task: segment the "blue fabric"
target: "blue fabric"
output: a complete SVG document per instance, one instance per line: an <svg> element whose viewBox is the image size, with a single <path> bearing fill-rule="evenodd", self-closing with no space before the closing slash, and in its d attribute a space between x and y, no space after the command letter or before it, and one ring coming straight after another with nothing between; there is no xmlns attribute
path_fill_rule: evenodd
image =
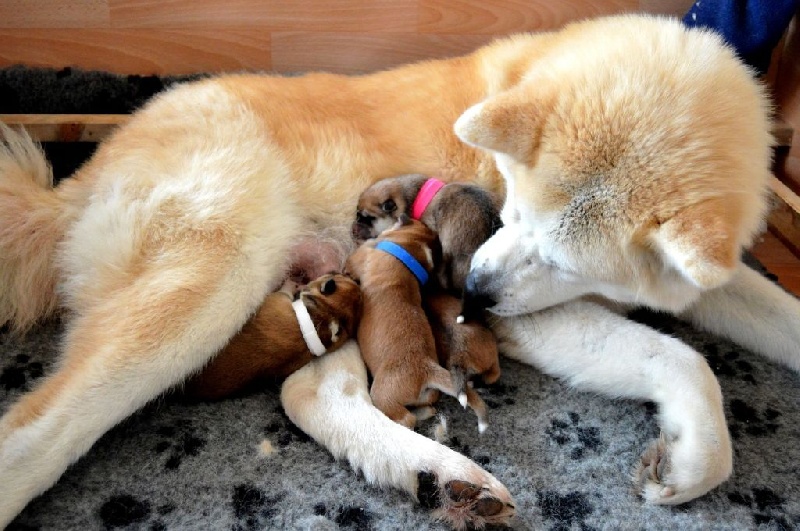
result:
<svg viewBox="0 0 800 531"><path fill-rule="evenodd" d="M404 264L416 277L421 285L424 285L428 279L428 274L424 267L409 253L401 246L389 241L382 241L376 245L376 248L394 256Z"/></svg>
<svg viewBox="0 0 800 531"><path fill-rule="evenodd" d="M738 55L760 75L765 74L769 66L772 51L781 38L800 2L800 0L699 0L693 5L683 18L684 24L690 27L705 27L716 31L735 49Z"/></svg>

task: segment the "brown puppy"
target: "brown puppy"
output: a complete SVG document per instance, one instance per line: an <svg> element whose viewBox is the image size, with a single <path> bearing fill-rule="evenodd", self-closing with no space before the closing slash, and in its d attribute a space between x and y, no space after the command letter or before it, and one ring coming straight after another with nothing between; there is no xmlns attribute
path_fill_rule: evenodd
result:
<svg viewBox="0 0 800 531"><path fill-rule="evenodd" d="M445 183L421 174L408 174L381 180L364 190L359 197L355 222L352 227L354 237L361 241L375 237L393 224L403 214L421 221L438 234L442 250L442 259L436 266L436 276L440 285L446 289L461 293L474 251L502 226L499 215L500 198L479 186L462 183Z"/></svg>
<svg viewBox="0 0 800 531"><path fill-rule="evenodd" d="M300 290L296 299L291 289L285 289L268 295L257 312L231 341L210 363L202 372L188 380L185 386L185 393L192 398L209 400L220 399L238 392L258 379L265 378L283 379L311 361L315 355L306 340L293 304L302 304L306 309L321 344L317 344L315 350L321 353L333 351L354 335L361 311L361 292L355 281L341 274L326 274L314 280Z"/></svg>
<svg viewBox="0 0 800 531"><path fill-rule="evenodd" d="M500 376L498 349L494 335L489 329L478 322L471 321L457 324L456 320L461 310L461 300L441 290L425 295L424 306L434 335L440 363L450 371L455 388L460 390L458 399L464 407L468 403L484 404L481 399L468 383L472 377L480 376L485 383L491 384L497 381Z"/></svg>
<svg viewBox="0 0 800 531"><path fill-rule="evenodd" d="M363 358L373 378L370 395L374 404L391 419L411 429L415 426L417 418L407 407L429 407L438 397L436 390L457 397L450 373L438 363L434 337L422 307L422 287L433 268L439 253L437 235L422 223L401 215L396 225L376 239L366 242L348 258L345 271L360 282L363 299L362 319L357 329L357 337ZM410 267L388 251L381 248L388 243L400 247L418 263ZM415 273L411 269L415 267L422 272Z"/></svg>

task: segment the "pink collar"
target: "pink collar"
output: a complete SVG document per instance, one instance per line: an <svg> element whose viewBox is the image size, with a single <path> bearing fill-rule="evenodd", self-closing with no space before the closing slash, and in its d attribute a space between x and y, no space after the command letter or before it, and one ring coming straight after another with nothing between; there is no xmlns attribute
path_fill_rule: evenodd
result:
<svg viewBox="0 0 800 531"><path fill-rule="evenodd" d="M422 186L415 199L412 205L411 217L414 219L419 220L434 197L445 184L444 182L435 178L429 178Z"/></svg>

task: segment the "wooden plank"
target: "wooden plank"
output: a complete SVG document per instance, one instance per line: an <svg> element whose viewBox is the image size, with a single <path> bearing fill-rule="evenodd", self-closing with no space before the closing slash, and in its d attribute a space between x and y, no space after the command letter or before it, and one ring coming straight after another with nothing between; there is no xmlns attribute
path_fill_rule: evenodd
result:
<svg viewBox="0 0 800 531"><path fill-rule="evenodd" d="M505 34L514 32L555 29L570 21L599 15L634 11L639 8L639 0L492 0L461 0L457 2L450 0L420 0L418 32L422 33L443 34Z"/></svg>
<svg viewBox="0 0 800 531"><path fill-rule="evenodd" d="M275 32L272 41L272 58L274 71L283 72L321 70L339 73L363 73L425 59L454 56L467 53L492 40L492 35L437 35L364 33L360 34L288 32Z"/></svg>
<svg viewBox="0 0 800 531"><path fill-rule="evenodd" d="M270 34L254 28L227 28L223 31L216 29L14 29L0 29L0 67L16 64L57 67L69 66L128 74L186 74L191 73L270 69Z"/></svg>
<svg viewBox="0 0 800 531"><path fill-rule="evenodd" d="M85 28L108 27L110 22L108 4L107 0L1 0L0 5L0 28Z"/></svg>
<svg viewBox="0 0 800 531"><path fill-rule="evenodd" d="M800 297L800 257L796 255L789 249L771 232L767 230L759 239L749 251L771 272L778 276L779 283L789 291Z"/></svg>
<svg viewBox="0 0 800 531"><path fill-rule="evenodd" d="M795 213L800 214L800 197L779 180L773 176L768 184L772 192Z"/></svg>
<svg viewBox="0 0 800 531"><path fill-rule="evenodd" d="M157 0L109 0L112 27L124 28L175 28L198 28L239 26L246 25L260 28L264 31L347 32L371 31L376 32L414 32L417 21L417 0L270 0L265 2L253 0Z"/></svg>
<svg viewBox="0 0 800 531"><path fill-rule="evenodd" d="M640 0L639 5L640 10L650 13L682 17L697 0Z"/></svg>
<svg viewBox="0 0 800 531"><path fill-rule="evenodd" d="M776 147L786 147L792 145L794 130L792 126L782 121L776 121L772 127L772 133L776 143Z"/></svg>
<svg viewBox="0 0 800 531"><path fill-rule="evenodd" d="M795 254L800 258L800 197L776 178L774 176L770 181L769 185L775 199L773 209L768 218L768 226L775 236Z"/></svg>
<svg viewBox="0 0 800 531"><path fill-rule="evenodd" d="M23 126L35 140L42 142L58 141L63 142L81 141L86 142L97 142L107 136L118 126L128 121L131 115L109 114L103 115L47 114L0 114L0 121L11 126Z"/></svg>

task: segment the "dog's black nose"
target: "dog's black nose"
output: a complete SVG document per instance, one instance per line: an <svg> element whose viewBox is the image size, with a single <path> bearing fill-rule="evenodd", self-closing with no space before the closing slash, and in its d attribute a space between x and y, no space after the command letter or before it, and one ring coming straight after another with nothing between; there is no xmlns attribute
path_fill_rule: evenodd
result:
<svg viewBox="0 0 800 531"><path fill-rule="evenodd" d="M486 288L485 282L482 282L479 275L474 272L470 272L467 277L463 294L462 309L461 316L465 322L484 322L484 310L494 306L498 303L491 295Z"/></svg>

